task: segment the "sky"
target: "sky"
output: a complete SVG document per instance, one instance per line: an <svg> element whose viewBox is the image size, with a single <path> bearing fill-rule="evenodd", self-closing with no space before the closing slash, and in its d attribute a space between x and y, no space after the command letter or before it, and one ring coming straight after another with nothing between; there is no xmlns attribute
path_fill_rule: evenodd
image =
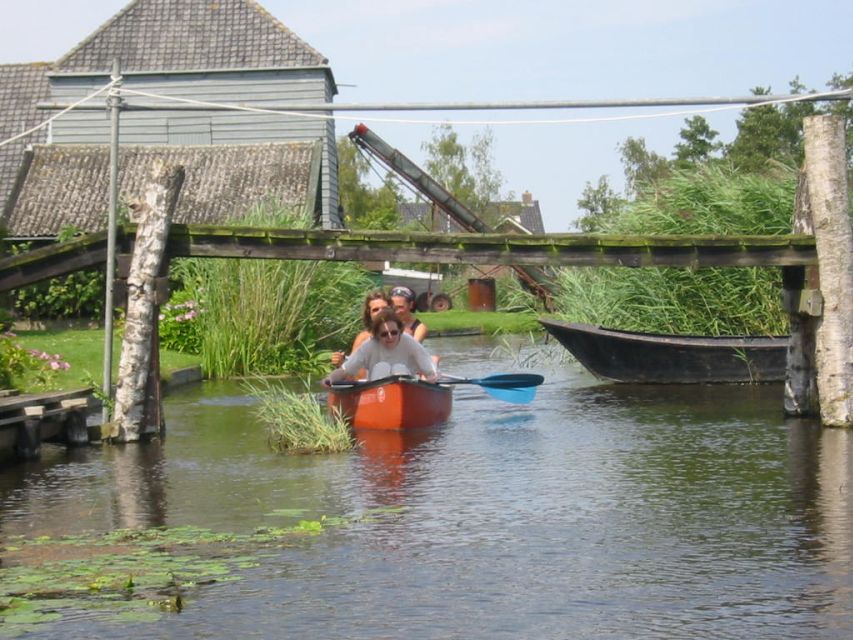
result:
<svg viewBox="0 0 853 640"><path fill-rule="evenodd" d="M336 103L486 102L562 100L567 101L747 96L753 87L769 87L773 93L787 94L789 82L797 77L807 88L823 91L833 74L853 74L853 3L842 0L602 0L583 2L564 0L260 0L263 7L328 59L339 88ZM424 163L423 142L431 138L437 123L450 122L466 145L488 126L493 136L493 166L504 176L503 194L529 192L539 201L547 232L569 232L578 216L577 201L586 185L606 175L617 190L625 185L617 146L628 137L644 138L649 149L670 157L689 112L703 107L661 107L628 109L337 113L336 134L345 135L360 120L419 165ZM62 56L128 3L123 0L0 0L0 63L50 61ZM703 114L725 143L734 139L739 109ZM631 116L628 120L589 122L615 116Z"/></svg>

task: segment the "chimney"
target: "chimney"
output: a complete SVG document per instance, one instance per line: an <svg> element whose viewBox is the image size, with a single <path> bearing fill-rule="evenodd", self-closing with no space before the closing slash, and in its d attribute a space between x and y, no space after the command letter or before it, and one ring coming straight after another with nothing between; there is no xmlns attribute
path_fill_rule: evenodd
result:
<svg viewBox="0 0 853 640"><path fill-rule="evenodd" d="M533 202L533 196L529 191L525 191L522 195L522 205L527 207L532 206Z"/></svg>

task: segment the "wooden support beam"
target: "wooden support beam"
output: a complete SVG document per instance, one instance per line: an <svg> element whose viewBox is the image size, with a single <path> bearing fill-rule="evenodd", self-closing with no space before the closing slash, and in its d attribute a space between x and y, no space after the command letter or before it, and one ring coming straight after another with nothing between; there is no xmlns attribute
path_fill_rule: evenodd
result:
<svg viewBox="0 0 853 640"><path fill-rule="evenodd" d="M787 416L819 416L815 353L815 340L818 316L811 302L816 295L820 298L818 268L814 266L787 266L782 268L783 282L783 307L789 316L790 335L787 356L784 409ZM798 181L792 225L794 232L811 234L813 230L808 192L808 184L805 172L801 172Z"/></svg>

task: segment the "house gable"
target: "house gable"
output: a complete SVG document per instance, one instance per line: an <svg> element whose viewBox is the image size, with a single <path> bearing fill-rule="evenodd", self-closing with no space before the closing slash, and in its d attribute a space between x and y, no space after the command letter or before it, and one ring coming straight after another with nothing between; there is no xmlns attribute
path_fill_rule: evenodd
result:
<svg viewBox="0 0 853 640"><path fill-rule="evenodd" d="M324 66L329 62L323 55L302 40L253 0L134 0L58 61L55 66L58 73L110 73L113 59L118 58L123 72L182 71L308 67Z"/></svg>

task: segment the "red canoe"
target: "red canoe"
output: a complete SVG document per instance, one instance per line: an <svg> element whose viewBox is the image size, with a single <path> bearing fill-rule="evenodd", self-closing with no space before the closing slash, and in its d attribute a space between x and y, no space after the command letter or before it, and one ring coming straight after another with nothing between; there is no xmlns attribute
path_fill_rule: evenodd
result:
<svg viewBox="0 0 853 640"><path fill-rule="evenodd" d="M328 404L330 408L338 407L356 429L372 429L397 430L422 428L446 422L452 410L452 387L433 384L402 376L392 376L371 382L336 386L328 393Z"/></svg>

